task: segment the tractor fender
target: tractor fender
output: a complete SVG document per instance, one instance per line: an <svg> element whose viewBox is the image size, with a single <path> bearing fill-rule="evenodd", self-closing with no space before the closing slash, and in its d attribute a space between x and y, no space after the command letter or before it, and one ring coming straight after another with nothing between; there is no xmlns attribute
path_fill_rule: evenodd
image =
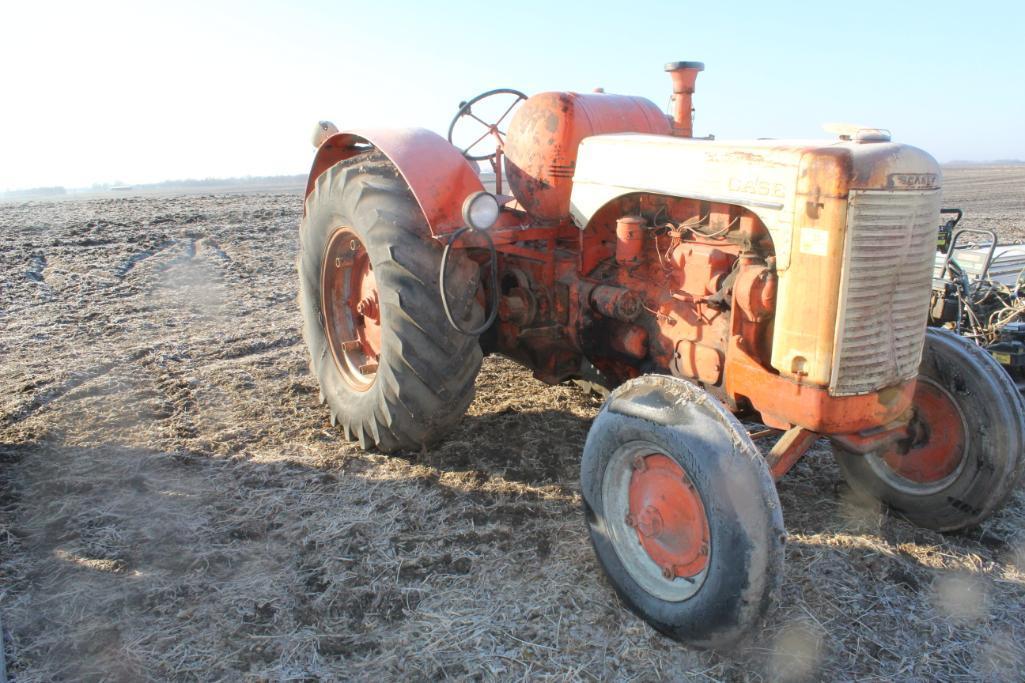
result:
<svg viewBox="0 0 1025 683"><path fill-rule="evenodd" d="M384 154L398 169L420 207L433 237L445 235L463 226L461 211L463 201L470 194L484 189L478 175L459 151L446 140L434 132L421 128L402 129L361 129L339 132L326 139L319 147L311 169L305 196L309 197L319 175L338 162L369 151L373 148Z"/></svg>

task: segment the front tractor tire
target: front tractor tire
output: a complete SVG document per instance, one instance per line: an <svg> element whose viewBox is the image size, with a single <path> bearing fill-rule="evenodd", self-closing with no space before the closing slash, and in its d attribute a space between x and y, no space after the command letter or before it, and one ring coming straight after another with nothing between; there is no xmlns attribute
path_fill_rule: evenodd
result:
<svg viewBox="0 0 1025 683"><path fill-rule="evenodd" d="M975 344L945 329L928 329L914 397L910 439L862 456L834 444L834 455L851 489L861 498L879 501L915 524L940 531L954 531L974 527L994 513L1014 490L1025 466L1025 407L1019 392L997 360Z"/></svg>
<svg viewBox="0 0 1025 683"><path fill-rule="evenodd" d="M599 562L625 605L661 633L695 648L723 648L739 640L763 619L771 607L782 578L785 534L778 495L764 460L738 420L705 391L682 380L668 376L648 375L626 382L611 393L591 427L585 445L581 469L581 480L587 526Z"/></svg>
<svg viewBox="0 0 1025 683"><path fill-rule="evenodd" d="M300 231L299 276L303 333L310 355L310 368L320 382L321 400L329 406L332 424L340 423L346 438L358 440L362 448L376 447L382 451L418 450L438 441L460 420L474 395L474 382L483 357L476 337L457 332L446 319L438 289L442 246L432 238L418 204L393 164L380 153L373 152L340 162L320 175L308 200ZM454 317L466 330L480 324L483 315L476 298L479 268L459 251L449 260L447 293Z"/></svg>

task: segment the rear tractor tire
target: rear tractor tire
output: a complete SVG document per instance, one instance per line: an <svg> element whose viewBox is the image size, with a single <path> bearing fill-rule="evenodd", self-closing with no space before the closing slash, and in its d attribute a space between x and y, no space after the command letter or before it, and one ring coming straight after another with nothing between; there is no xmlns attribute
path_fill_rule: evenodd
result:
<svg viewBox="0 0 1025 683"><path fill-rule="evenodd" d="M742 426L718 401L693 384L668 376L648 375L626 382L613 391L591 427L584 448L581 475L586 520L597 558L625 605L657 630L692 647L721 649L742 638L765 617L773 603L782 578L785 532L777 492L764 460Z"/></svg>
<svg viewBox="0 0 1025 683"><path fill-rule="evenodd" d="M997 511L1014 489L1025 466L1025 408L1018 390L998 362L975 344L945 329L928 329L914 397L910 439L864 456L834 445L834 455L850 487L858 497L881 502L919 526L941 531L954 531L975 526Z"/></svg>
<svg viewBox="0 0 1025 683"><path fill-rule="evenodd" d="M347 439L357 439L363 449L375 446L383 451L418 450L440 440L461 418L472 399L482 356L477 338L456 332L446 319L439 294L439 270L443 246L432 238L419 206L393 164L381 154L374 152L342 161L321 174L307 200L298 261L303 332L310 354L310 366L320 383L322 400L330 407L332 424L340 423ZM484 315L475 297L479 279L479 268L458 250L450 259L447 276L448 297L454 318L467 330L480 324Z"/></svg>

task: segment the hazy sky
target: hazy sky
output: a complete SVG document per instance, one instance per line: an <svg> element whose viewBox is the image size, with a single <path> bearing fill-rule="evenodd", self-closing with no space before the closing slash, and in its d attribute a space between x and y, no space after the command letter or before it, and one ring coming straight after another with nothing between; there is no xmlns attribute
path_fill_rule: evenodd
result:
<svg viewBox="0 0 1025 683"><path fill-rule="evenodd" d="M1025 3L1017 2L725 2L525 2L348 2L218 2L214 0L35 2L12 0L0 11L0 190L45 185L81 186L118 180L135 184L174 178L304 173L311 161L310 130L314 121L328 117L341 127L421 125L443 133L460 100L494 87L512 87L531 93L556 89L587 91L601 85L609 92L643 95L665 107L671 87L662 65L673 60L704 60L707 70L698 78L696 132L720 137L820 137L822 122L848 122L890 128L895 139L925 148L940 160L1025 158Z"/></svg>

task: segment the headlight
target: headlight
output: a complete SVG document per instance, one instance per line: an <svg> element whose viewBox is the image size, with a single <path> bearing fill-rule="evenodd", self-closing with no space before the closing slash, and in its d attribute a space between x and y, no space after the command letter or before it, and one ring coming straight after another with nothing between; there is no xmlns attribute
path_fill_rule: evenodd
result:
<svg viewBox="0 0 1025 683"><path fill-rule="evenodd" d="M489 192L479 191L468 196L464 201L462 208L462 217L467 226L477 229L487 229L493 226L498 219L500 207L497 198Z"/></svg>

